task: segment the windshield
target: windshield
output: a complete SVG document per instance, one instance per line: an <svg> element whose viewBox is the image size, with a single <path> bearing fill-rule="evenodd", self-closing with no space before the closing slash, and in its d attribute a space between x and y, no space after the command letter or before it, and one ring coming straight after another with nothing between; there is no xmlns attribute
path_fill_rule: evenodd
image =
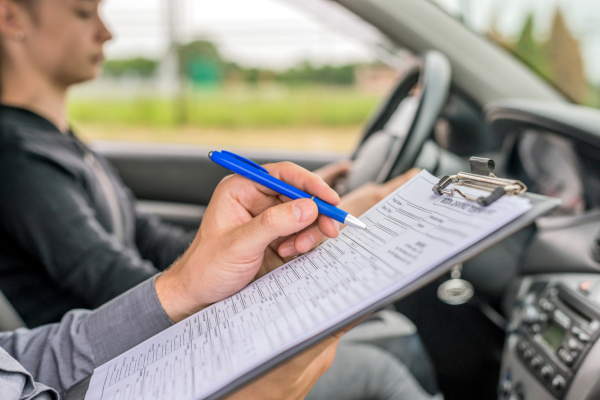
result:
<svg viewBox="0 0 600 400"><path fill-rule="evenodd" d="M596 0L429 0L461 21L470 29L495 41L514 55L571 99L577 103L596 107L600 107L600 25L597 20L600 15L600 2Z"/></svg>

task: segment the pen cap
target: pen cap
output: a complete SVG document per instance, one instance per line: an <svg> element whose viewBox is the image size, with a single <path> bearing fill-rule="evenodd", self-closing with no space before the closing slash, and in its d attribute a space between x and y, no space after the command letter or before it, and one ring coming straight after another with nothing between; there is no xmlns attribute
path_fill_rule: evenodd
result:
<svg viewBox="0 0 600 400"><path fill-rule="evenodd" d="M312 196L272 176L269 173L266 169L250 160L227 151L214 151L208 154L211 160L235 173L245 177L268 188L292 199L307 198Z"/></svg>

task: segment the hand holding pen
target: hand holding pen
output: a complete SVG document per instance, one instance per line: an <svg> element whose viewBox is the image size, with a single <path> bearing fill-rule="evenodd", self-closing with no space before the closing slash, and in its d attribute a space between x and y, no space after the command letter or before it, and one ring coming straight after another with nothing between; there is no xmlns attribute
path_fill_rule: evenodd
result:
<svg viewBox="0 0 600 400"><path fill-rule="evenodd" d="M338 222L319 214L316 203L307 198L295 200L284 199L280 194L240 175L234 174L223 180L216 187L204 214L198 233L184 255L156 280L156 288L162 305L173 320L180 320L215 302L237 293L249 283L283 264L287 258L310 251L325 237L334 238L339 235ZM319 177L293 163L276 163L266 166L272 175L335 204L340 201L339 196Z"/></svg>

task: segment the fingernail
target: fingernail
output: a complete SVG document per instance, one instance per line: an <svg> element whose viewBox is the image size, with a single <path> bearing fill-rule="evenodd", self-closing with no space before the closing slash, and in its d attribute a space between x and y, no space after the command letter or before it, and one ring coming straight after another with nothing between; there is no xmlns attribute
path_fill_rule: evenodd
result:
<svg viewBox="0 0 600 400"><path fill-rule="evenodd" d="M296 254L296 250L293 242L289 242L282 244L279 249L279 255L282 257L288 257L293 255Z"/></svg>
<svg viewBox="0 0 600 400"><path fill-rule="evenodd" d="M301 247L305 252L311 250L314 245L316 241L316 240L312 235L308 235L301 238Z"/></svg>
<svg viewBox="0 0 600 400"><path fill-rule="evenodd" d="M313 209L312 202L303 200L294 203L293 207L293 211L296 218L298 222L305 222L311 219L313 215Z"/></svg>
<svg viewBox="0 0 600 400"><path fill-rule="evenodd" d="M339 233L340 227L338 222L334 220L332 220L332 222L336 231Z"/></svg>

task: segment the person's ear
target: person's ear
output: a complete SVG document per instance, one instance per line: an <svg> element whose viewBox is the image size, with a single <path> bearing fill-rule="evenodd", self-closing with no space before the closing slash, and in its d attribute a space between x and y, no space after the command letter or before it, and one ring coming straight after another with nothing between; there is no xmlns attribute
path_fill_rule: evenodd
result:
<svg viewBox="0 0 600 400"><path fill-rule="evenodd" d="M14 2L9 0L0 0L0 34L7 40L23 41L26 35L25 12L22 6L20 6Z"/></svg>

